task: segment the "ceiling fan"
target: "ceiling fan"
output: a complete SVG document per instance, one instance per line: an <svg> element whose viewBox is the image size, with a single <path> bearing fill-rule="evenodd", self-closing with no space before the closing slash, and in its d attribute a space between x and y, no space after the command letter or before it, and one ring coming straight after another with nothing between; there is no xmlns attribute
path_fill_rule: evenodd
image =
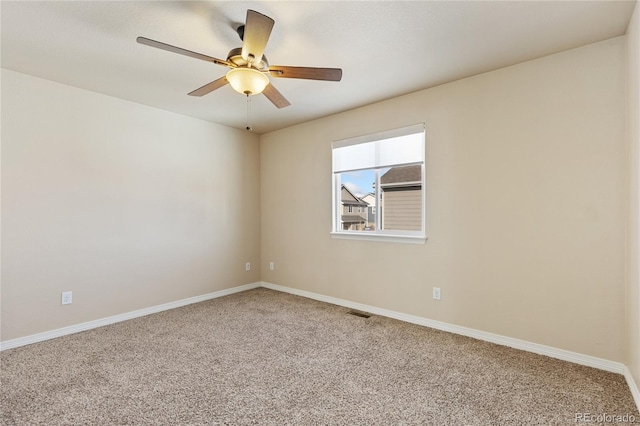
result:
<svg viewBox="0 0 640 426"><path fill-rule="evenodd" d="M268 76L279 78L289 78L334 81L340 81L342 76L342 68L325 68L282 66L270 66L264 52L265 48L275 21L269 17L253 10L247 10L246 23L237 28L237 32L243 42L242 47L232 49L224 60L195 52L143 37L136 38L138 43L210 62L230 68L226 75L207 84L189 93L190 96L203 96L229 83L236 92L248 96L262 93L279 109L290 105L289 101L270 83Z"/></svg>

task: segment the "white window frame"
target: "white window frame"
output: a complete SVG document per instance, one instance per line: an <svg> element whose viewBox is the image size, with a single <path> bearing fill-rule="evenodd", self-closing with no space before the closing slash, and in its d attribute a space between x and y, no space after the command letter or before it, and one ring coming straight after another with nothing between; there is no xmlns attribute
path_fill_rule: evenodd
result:
<svg viewBox="0 0 640 426"><path fill-rule="evenodd" d="M423 244L427 241L426 228L426 171L425 164L426 138L425 123L418 124L357 137L334 141L332 145L332 228L331 237L339 239L350 239L407 243ZM376 214L376 227L374 231L348 231L342 230L341 215L342 210L340 174L359 170L376 170L376 180L376 204L375 208L377 214L381 196L380 185L380 176L379 169L388 167L416 165L422 165L421 176L421 215L421 231L384 230L380 228L380 215ZM366 167L358 169L341 168L341 162L335 150L344 147L395 138L412 134L421 134L422 138L421 149L421 161L408 161L380 166Z"/></svg>

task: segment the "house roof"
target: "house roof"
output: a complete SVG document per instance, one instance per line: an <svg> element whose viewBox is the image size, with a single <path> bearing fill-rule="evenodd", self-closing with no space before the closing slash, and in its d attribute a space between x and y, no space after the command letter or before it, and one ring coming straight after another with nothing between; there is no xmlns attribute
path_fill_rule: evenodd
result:
<svg viewBox="0 0 640 426"><path fill-rule="evenodd" d="M411 182L421 182L421 171L422 165L412 165L410 166L404 166L394 167L388 170L385 174L380 177L380 181L381 185L388 185Z"/></svg>
<svg viewBox="0 0 640 426"><path fill-rule="evenodd" d="M342 204L347 205L369 206L369 204L355 195L343 184L341 187L341 198Z"/></svg>
<svg viewBox="0 0 640 426"><path fill-rule="evenodd" d="M342 203L344 205L360 206L364 207L368 207L369 205L369 204L361 200L359 201L352 201L346 200L348 201L343 200Z"/></svg>
<svg viewBox="0 0 640 426"><path fill-rule="evenodd" d="M347 223L362 223L367 221L364 217L355 215L342 215L341 220L342 218L342 222Z"/></svg>

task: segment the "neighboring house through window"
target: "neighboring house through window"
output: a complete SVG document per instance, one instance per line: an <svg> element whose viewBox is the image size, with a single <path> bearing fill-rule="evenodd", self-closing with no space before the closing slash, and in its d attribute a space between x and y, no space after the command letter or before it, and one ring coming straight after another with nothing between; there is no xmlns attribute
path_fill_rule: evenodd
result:
<svg viewBox="0 0 640 426"><path fill-rule="evenodd" d="M341 229L347 231L361 231L365 229L367 221L366 214L362 214L362 208L366 208L368 205L358 197L353 194L350 190L343 185L341 187L341 222L342 224ZM358 214L355 214L353 210L354 206L358 207Z"/></svg>
<svg viewBox="0 0 640 426"><path fill-rule="evenodd" d="M376 200L375 193L370 192L360 198L368 204L367 209L367 222L366 227L369 230L374 230L376 222L375 218L376 210L375 212L376 206Z"/></svg>
<svg viewBox="0 0 640 426"><path fill-rule="evenodd" d="M422 165L411 165L407 166L392 167L380 177L381 209L382 214L381 219L381 225L383 229L407 230L414 231L420 231L422 224Z"/></svg>

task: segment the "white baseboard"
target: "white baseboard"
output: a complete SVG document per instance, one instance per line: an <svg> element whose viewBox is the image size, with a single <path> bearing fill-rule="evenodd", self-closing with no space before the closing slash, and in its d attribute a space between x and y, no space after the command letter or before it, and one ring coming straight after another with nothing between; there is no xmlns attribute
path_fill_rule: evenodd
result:
<svg viewBox="0 0 640 426"><path fill-rule="evenodd" d="M631 372L626 365L624 368L624 375L633 397L637 407L640 412L640 391L636 382L635 381Z"/></svg>
<svg viewBox="0 0 640 426"><path fill-rule="evenodd" d="M265 282L261 282L263 287L349 308L367 312L378 315L461 335L546 356L619 374L624 374L628 381L632 379L630 373L627 378L625 372L626 366L621 363L548 346L500 335L439 321L397 312L333 297ZM638 404L637 389L634 397Z"/></svg>
<svg viewBox="0 0 640 426"><path fill-rule="evenodd" d="M244 285L197 296L129 312L83 323L31 335L2 342L0 342L0 351L14 348L63 336L131 319L192 304L260 287L261 283L257 282Z"/></svg>

